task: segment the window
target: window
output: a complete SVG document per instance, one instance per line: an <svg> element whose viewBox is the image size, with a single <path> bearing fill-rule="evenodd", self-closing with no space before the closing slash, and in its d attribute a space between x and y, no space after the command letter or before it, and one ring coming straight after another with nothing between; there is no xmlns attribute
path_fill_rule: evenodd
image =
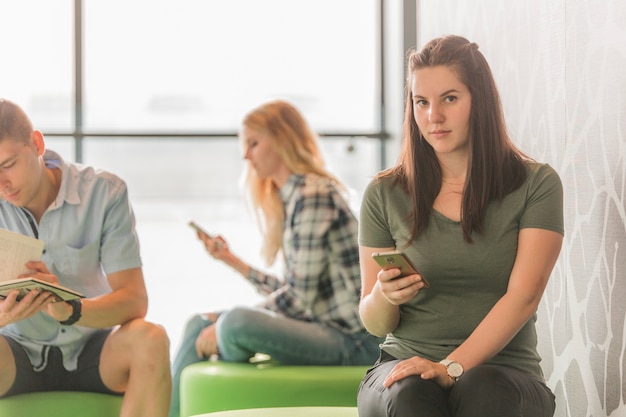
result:
<svg viewBox="0 0 626 417"><path fill-rule="evenodd" d="M85 129L95 131L130 130L193 132L202 131L236 131L243 114L261 102L274 97L288 98L299 106L318 130L338 132L378 132L378 97L377 0L318 0L314 1L270 0L239 0L217 1L195 0L110 0L106 2L85 2L84 16L85 28L84 60L85 64Z"/></svg>
<svg viewBox="0 0 626 417"><path fill-rule="evenodd" d="M0 94L22 105L46 138L46 144L64 157L113 171L127 181L135 210L151 306L148 318L165 325L175 346L186 317L209 308L219 309L257 299L253 290L225 266L210 259L185 223L192 217L211 231L223 233L239 256L257 267L264 267L259 258L260 238L241 200L239 181L243 161L236 136L242 115L263 101L285 97L300 108L315 130L323 135L322 144L330 169L352 188L355 211L363 188L380 167L381 109L379 0L327 0L305 1L281 0L111 0L104 2L73 0L0 0L0 37L12 40L3 43L3 64L0 68ZM76 19L81 30L75 31L75 10L81 10ZM75 35L83 48L75 52ZM172 299L174 289L180 288L180 294Z"/></svg>

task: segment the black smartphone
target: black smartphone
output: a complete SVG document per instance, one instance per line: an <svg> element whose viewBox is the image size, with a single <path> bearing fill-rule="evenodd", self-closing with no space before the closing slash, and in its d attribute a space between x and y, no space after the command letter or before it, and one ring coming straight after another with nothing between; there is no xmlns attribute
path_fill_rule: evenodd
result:
<svg viewBox="0 0 626 417"><path fill-rule="evenodd" d="M383 270L394 268L400 269L401 273L397 278L418 273L417 269L403 252L399 251L390 251L388 252L377 252L372 254L372 257ZM421 276L426 288L430 285L423 276Z"/></svg>

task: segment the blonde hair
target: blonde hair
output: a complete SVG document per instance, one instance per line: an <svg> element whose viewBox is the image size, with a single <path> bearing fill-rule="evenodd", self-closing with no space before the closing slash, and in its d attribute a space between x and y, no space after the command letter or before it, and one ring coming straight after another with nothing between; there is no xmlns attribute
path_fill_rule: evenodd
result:
<svg viewBox="0 0 626 417"><path fill-rule="evenodd" d="M338 179L326 170L324 161L319 145L319 138L311 129L301 113L291 104L282 100L275 100L263 104L249 112L242 121L243 126L267 135L270 141L285 164L293 173L301 175L312 173L331 179L341 190L345 189ZM246 201L254 213L258 226L263 238L263 243L261 254L269 266L275 262L278 253L282 248L284 228L284 207L278 189L271 179L258 177L248 161L244 182Z"/></svg>

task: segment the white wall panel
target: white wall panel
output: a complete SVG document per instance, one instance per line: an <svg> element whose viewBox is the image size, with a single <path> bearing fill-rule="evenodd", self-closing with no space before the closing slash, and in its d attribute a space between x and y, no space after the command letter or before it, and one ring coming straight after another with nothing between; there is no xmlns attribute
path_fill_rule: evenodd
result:
<svg viewBox="0 0 626 417"><path fill-rule="evenodd" d="M538 160L550 163L560 174L564 184L566 233L562 252L547 289L539 311L540 349L547 381L557 396L557 417L626 417L626 208L626 3L622 0L542 0L517 1L481 0L425 0L418 3L419 32L418 46L432 38L446 34L460 34L477 43L490 63L500 89L510 131L517 144Z"/></svg>

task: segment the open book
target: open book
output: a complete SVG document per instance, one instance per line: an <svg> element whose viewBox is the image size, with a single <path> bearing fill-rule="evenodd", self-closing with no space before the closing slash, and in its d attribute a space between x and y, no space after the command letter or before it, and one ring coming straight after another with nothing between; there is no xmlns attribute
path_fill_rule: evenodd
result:
<svg viewBox="0 0 626 417"><path fill-rule="evenodd" d="M6 297L11 290L16 289L20 290L18 300L22 298L31 290L37 289L55 294L59 301L63 301L85 297L81 293L57 284L53 284L34 278L17 278L20 274L24 274L30 272L24 266L27 262L40 259L44 248L44 242L40 240L4 229L0 228L0 297Z"/></svg>

